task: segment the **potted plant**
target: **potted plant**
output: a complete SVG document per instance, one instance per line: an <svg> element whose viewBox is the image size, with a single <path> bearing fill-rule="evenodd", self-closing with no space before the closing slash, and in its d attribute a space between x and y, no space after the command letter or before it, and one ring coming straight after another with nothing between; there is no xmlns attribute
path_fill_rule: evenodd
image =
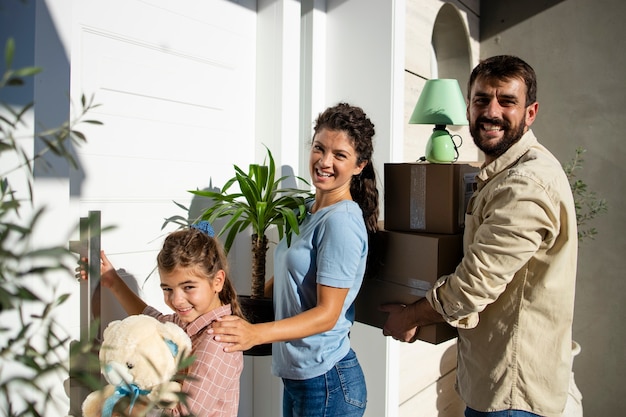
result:
<svg viewBox="0 0 626 417"><path fill-rule="evenodd" d="M251 291L250 296L240 295L239 299L247 319L253 322L270 321L274 319L272 300L265 297L266 258L269 247L268 229L276 227L279 239L286 238L290 242L292 233L299 234L299 225L306 214L305 201L313 195L309 190L294 188L281 188L282 182L291 176L282 176L276 180L276 168L272 152L266 147L267 159L265 164L250 164L248 173L234 164L235 176L228 180L220 191L196 190L190 192L199 197L208 198L212 203L193 221L206 220L213 224L218 219L226 218L226 222L217 233L217 236L226 236L224 243L225 252L229 252L237 235L251 227L252 262ZM246 353L250 355L266 354L270 345L257 354L253 349ZM174 216L165 222L173 221L180 224L181 220L180 216ZM299 177L293 177L299 180L308 185L307 181Z"/></svg>
<svg viewBox="0 0 626 417"><path fill-rule="evenodd" d="M266 258L269 240L267 234L269 227L276 226L280 240L284 237L290 242L291 233L299 234L299 225L306 213L305 200L312 195L308 190L293 188L280 188L282 182L290 176L275 178L275 163L271 151L267 148L268 165L250 164L248 174L234 164L235 176L227 181L220 192L203 190L190 191L195 195L211 199L213 203L200 215L200 220L206 220L212 223L216 220L225 217L229 219L219 232L218 236L226 235L224 246L227 253L230 249L236 236L248 228L252 226L252 277L250 297L254 299L264 298L266 267ZM239 189L231 192L231 187L237 183ZM306 180L295 177L307 184Z"/></svg>

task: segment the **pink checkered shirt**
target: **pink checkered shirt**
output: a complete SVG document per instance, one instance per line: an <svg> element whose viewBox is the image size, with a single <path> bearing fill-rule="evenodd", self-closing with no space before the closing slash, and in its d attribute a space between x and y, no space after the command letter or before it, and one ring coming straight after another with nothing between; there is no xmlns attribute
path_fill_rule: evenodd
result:
<svg viewBox="0 0 626 417"><path fill-rule="evenodd" d="M214 340L213 336L206 333L209 325L219 317L232 314L230 305L224 305L198 318L190 324L182 323L175 314L165 315L153 308L148 306L143 313L154 317L163 322L168 321L175 323L185 330L192 342L192 352L196 359L186 372L195 378L183 381L182 391L188 394L187 401L188 408L180 404L171 413L175 416L193 414L198 417L236 417L238 411L240 382L240 378L243 368L243 352L227 353L223 352L224 344Z"/></svg>

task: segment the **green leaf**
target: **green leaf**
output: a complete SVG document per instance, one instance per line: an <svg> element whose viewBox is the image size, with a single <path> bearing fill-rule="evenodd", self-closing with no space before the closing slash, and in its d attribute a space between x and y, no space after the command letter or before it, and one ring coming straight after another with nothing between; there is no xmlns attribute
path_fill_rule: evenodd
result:
<svg viewBox="0 0 626 417"><path fill-rule="evenodd" d="M577 172L582 169L584 160L582 155L587 151L581 147L577 147L573 158L567 163L563 164L563 169L569 181L574 200L578 230L578 240L581 242L588 238L593 239L597 233L596 229L592 227L587 227L587 222L592 220L599 215L605 213L608 209L606 200L597 196L595 192L590 192L586 183L582 179L576 178Z"/></svg>
<svg viewBox="0 0 626 417"><path fill-rule="evenodd" d="M18 287L17 290L16 297L23 301L38 301L41 299L31 291L28 289L24 287Z"/></svg>
<svg viewBox="0 0 626 417"><path fill-rule="evenodd" d="M15 304L13 300L16 298L16 295L11 292L8 288L5 288L3 284L0 288L0 307L2 311L14 310Z"/></svg>
<svg viewBox="0 0 626 417"><path fill-rule="evenodd" d="M21 78L26 77L33 76L41 72L43 70L39 67L25 67L12 71L14 75Z"/></svg>
<svg viewBox="0 0 626 417"><path fill-rule="evenodd" d="M11 37L7 39L7 41L5 45L5 65L7 69L11 68L12 66L14 53L15 51L15 43L14 39Z"/></svg>
<svg viewBox="0 0 626 417"><path fill-rule="evenodd" d="M6 85L15 87L24 85L24 81L20 78L12 77L7 80Z"/></svg>
<svg viewBox="0 0 626 417"><path fill-rule="evenodd" d="M86 136L81 132L76 130L72 130L71 132L72 136L79 139L84 142L86 142Z"/></svg>

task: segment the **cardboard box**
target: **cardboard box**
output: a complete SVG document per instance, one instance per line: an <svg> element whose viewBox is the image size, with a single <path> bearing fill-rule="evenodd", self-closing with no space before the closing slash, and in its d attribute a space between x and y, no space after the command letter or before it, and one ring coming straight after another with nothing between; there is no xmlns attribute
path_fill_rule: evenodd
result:
<svg viewBox="0 0 626 417"><path fill-rule="evenodd" d="M424 296L425 291L389 282L376 279L365 279L355 303L356 315L356 320L362 323L367 324L382 329L387 318L387 313L378 310L378 306L383 303L392 302L407 304L411 304ZM433 325L425 326L419 329L417 339L423 341L433 344L438 344L451 339L457 337L457 332L455 328L445 323L438 323Z"/></svg>
<svg viewBox="0 0 626 417"><path fill-rule="evenodd" d="M445 164L423 163L387 163L384 167L384 196L385 226L387 230L414 232L455 234L462 232L467 204L473 192L476 174L479 170L478 163L461 163Z"/></svg>
<svg viewBox="0 0 626 417"><path fill-rule="evenodd" d="M463 234L410 233L386 230L386 220L383 226L375 236L370 243L368 263L366 277L375 278L426 291L431 288L435 281L443 275L454 272L463 255Z"/></svg>
<svg viewBox="0 0 626 417"><path fill-rule="evenodd" d="M388 314L378 310L378 305L386 303L397 303L410 304L422 298L440 276L453 272L463 256L462 234L432 234L396 232L382 229L370 243L370 253L364 281L355 303L356 320L382 329ZM417 339L436 344L456 337L456 330L447 324L442 323L420 329Z"/></svg>

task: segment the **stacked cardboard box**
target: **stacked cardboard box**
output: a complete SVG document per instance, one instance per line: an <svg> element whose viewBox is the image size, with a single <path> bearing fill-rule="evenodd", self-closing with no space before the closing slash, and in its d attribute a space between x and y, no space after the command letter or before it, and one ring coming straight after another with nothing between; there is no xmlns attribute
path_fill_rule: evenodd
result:
<svg viewBox="0 0 626 417"><path fill-rule="evenodd" d="M473 192L474 179L479 167L466 163L444 164L420 163L403 163L393 164L385 164L384 171L384 192L385 226L386 230L413 232L454 234L463 232L465 210L468 201Z"/></svg>
<svg viewBox="0 0 626 417"><path fill-rule="evenodd" d="M356 320L380 328L384 325L387 314L378 310L378 305L386 303L398 303L409 304L424 296L440 276L453 272L463 256L463 232L465 208L473 191L478 165L457 163L453 164L403 163L401 164L385 164L384 195L385 221L380 224L381 230L371 241L367 272L356 303ZM444 323L420 328L418 339L435 344L448 340L456 336L456 329Z"/></svg>

